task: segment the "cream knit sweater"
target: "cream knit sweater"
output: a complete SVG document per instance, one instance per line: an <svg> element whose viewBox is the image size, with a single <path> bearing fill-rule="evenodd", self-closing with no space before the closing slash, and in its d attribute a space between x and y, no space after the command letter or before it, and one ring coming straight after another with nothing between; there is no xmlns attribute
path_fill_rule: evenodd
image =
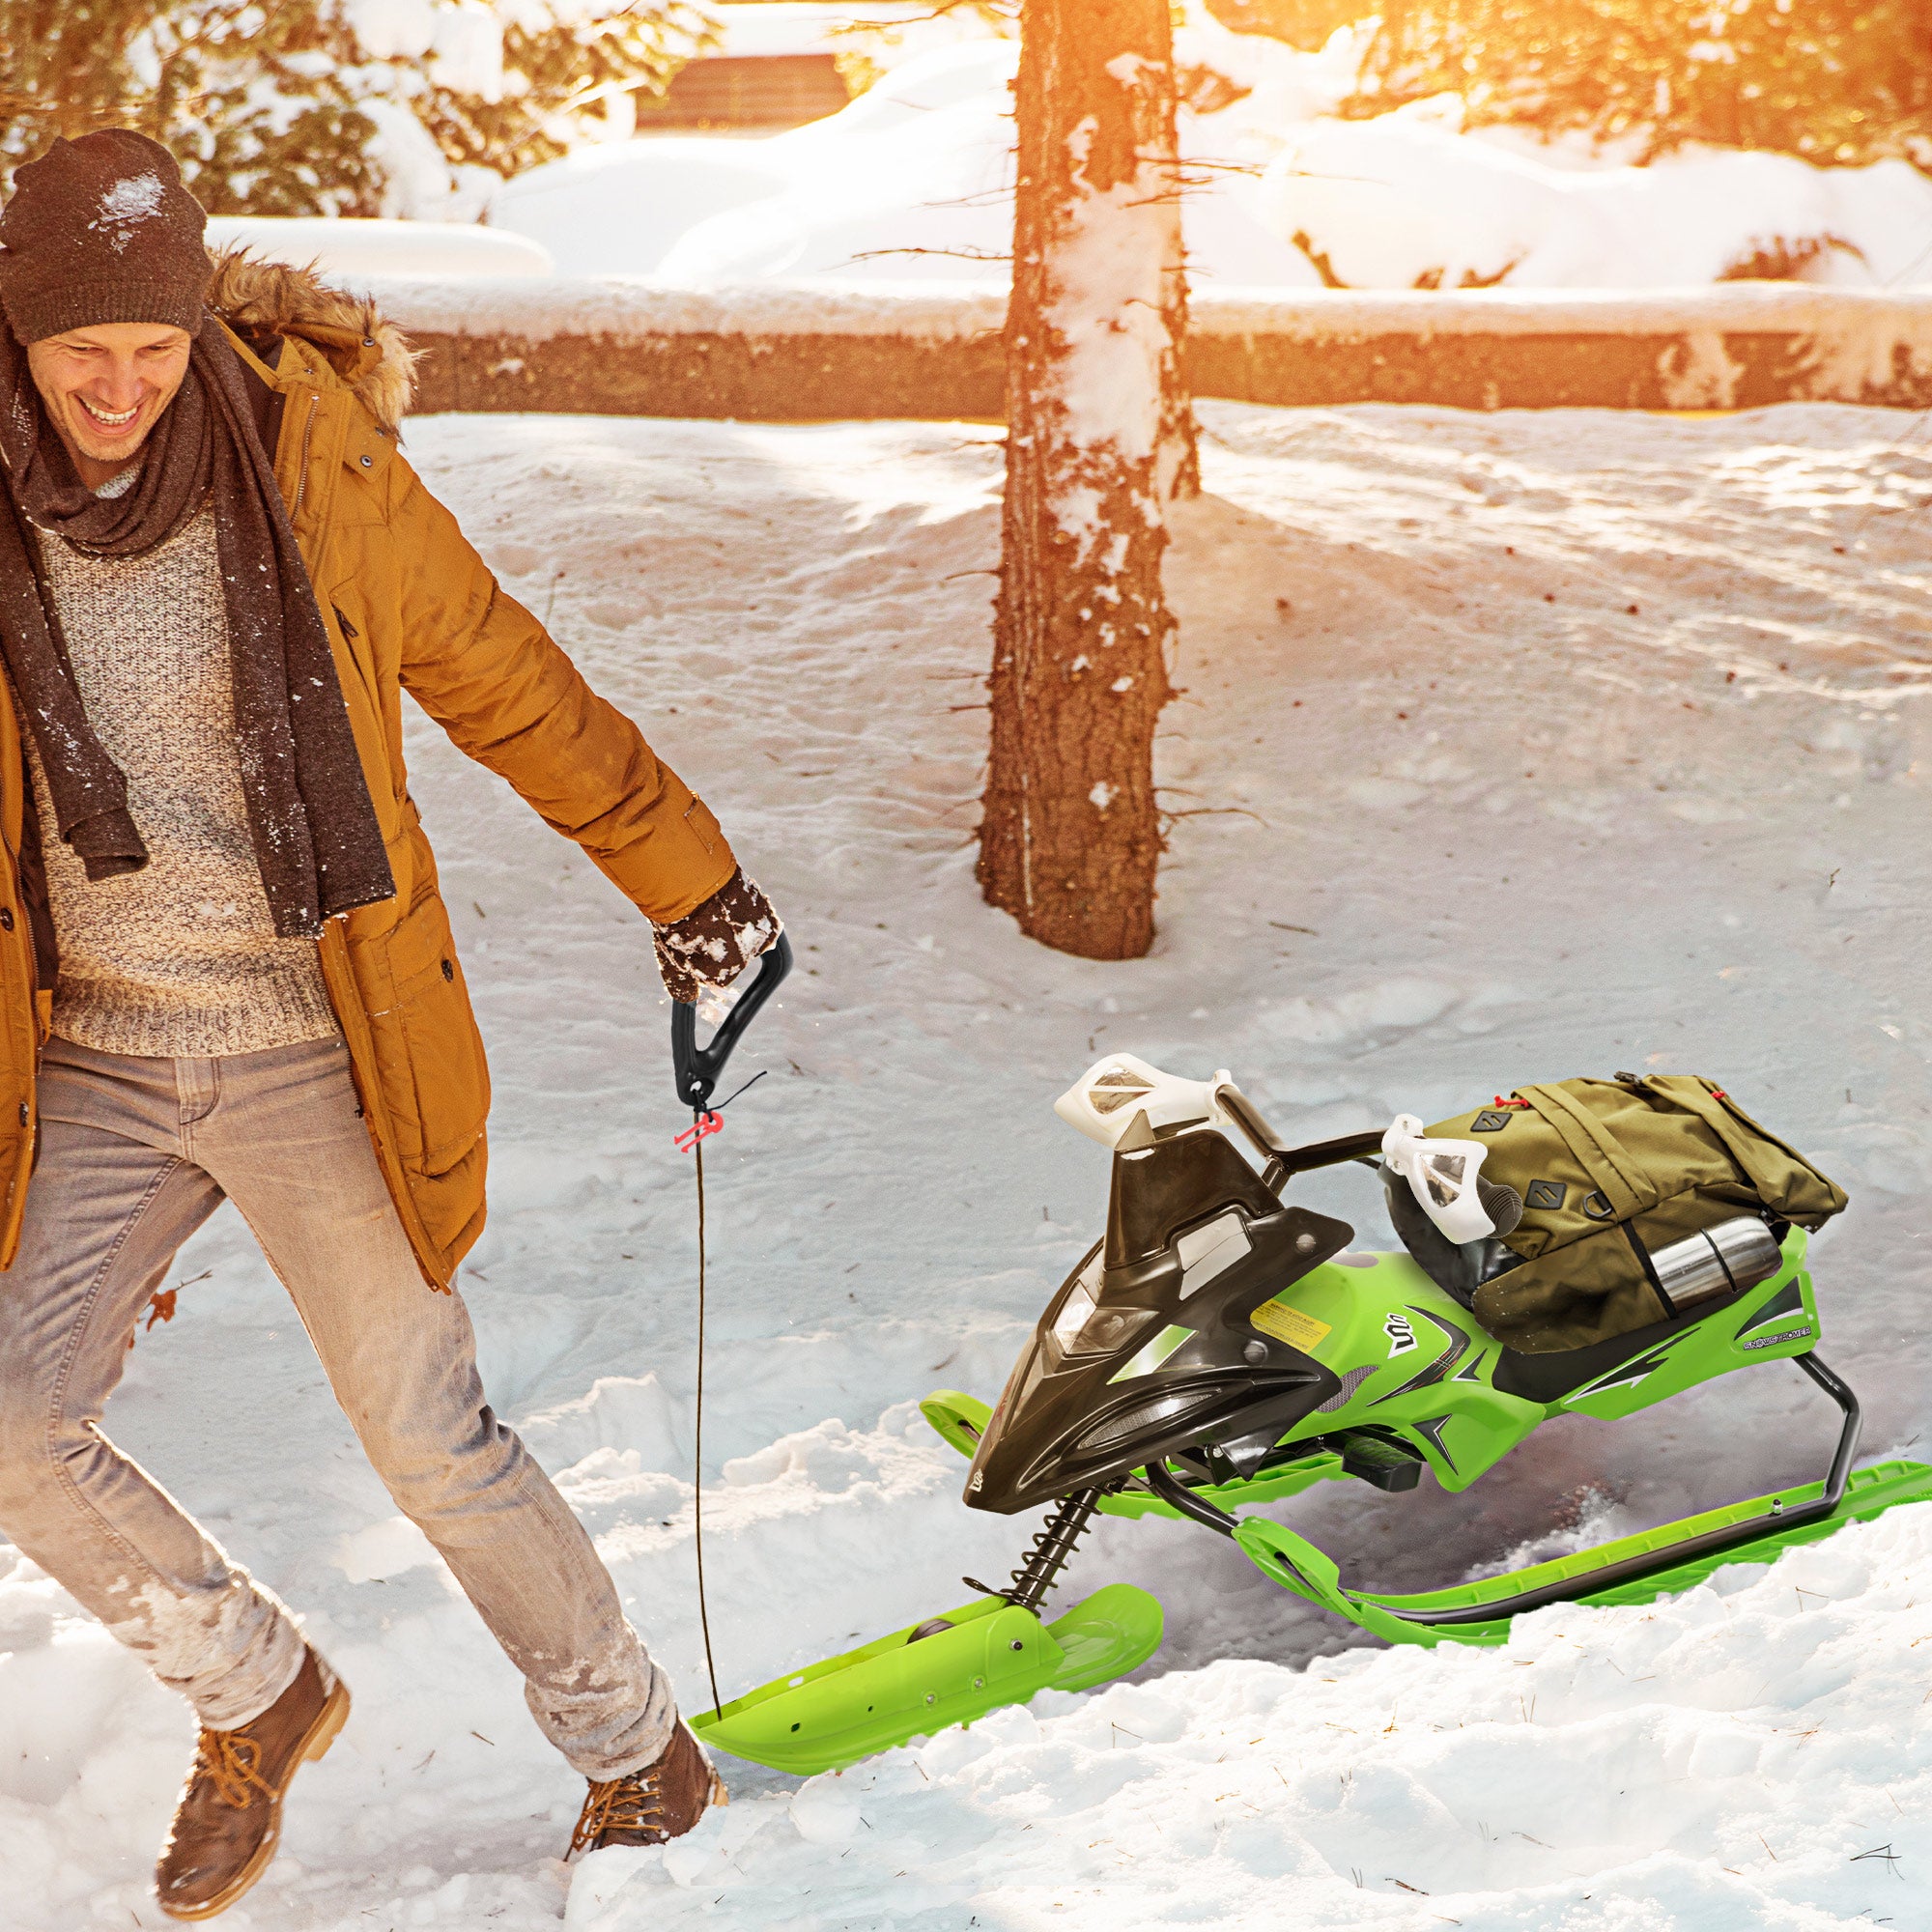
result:
<svg viewBox="0 0 1932 1932"><path fill-rule="evenodd" d="M118 1054L185 1057L230 1055L328 1037L337 1032L314 940L275 936L254 851L238 752L224 600L213 513L205 509L169 542L136 558L91 558L56 538L41 537L42 561L85 711L105 751L127 776L131 812L151 856L145 868L93 883L59 833L32 732L24 735L39 807L49 895L60 954L52 1031L77 1044Z"/></svg>

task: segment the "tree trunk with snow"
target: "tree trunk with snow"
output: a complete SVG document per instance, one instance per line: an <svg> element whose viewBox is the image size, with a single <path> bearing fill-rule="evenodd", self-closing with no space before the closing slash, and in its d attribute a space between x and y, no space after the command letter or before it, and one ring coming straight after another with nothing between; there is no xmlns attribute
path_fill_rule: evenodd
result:
<svg viewBox="0 0 1932 1932"><path fill-rule="evenodd" d="M1161 588L1165 504L1199 490L1191 412L1180 370L1185 315L1169 0L1025 0L1016 99L1018 157L1013 284L1007 327L1009 438L991 696L991 748L978 873L987 900L1012 913L1028 934L1062 951L1095 958L1140 957L1151 942L1155 867L1160 846L1151 754L1155 720L1170 695L1164 654L1175 626Z"/></svg>

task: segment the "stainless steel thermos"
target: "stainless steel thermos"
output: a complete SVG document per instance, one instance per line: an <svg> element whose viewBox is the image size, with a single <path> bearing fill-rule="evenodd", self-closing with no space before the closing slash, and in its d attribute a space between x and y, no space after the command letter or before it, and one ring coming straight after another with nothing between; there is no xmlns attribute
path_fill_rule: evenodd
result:
<svg viewBox="0 0 1932 1932"><path fill-rule="evenodd" d="M1659 1282L1670 1304L1681 1312L1714 1298L1756 1285L1776 1273L1782 1264L1782 1253L1767 1223L1756 1216L1742 1214L1653 1252L1651 1259Z"/></svg>

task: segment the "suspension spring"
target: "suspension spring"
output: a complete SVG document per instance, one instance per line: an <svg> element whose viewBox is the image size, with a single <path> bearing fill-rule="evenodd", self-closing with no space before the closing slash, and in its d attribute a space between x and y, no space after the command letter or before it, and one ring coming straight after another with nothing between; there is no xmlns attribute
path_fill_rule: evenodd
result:
<svg viewBox="0 0 1932 1932"><path fill-rule="evenodd" d="M1090 1523L1101 1492L1088 1488L1068 1495L1052 1511L1003 1594L1011 1605L1038 1614L1046 1597Z"/></svg>

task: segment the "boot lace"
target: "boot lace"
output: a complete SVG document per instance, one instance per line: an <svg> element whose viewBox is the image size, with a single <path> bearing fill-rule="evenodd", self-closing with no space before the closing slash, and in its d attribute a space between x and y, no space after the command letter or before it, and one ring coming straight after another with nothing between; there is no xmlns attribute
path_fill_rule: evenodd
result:
<svg viewBox="0 0 1932 1932"><path fill-rule="evenodd" d="M571 1841L571 1856L593 1847L604 1833L614 1830L642 1832L652 1830L663 1809L656 1767L605 1782L592 1781Z"/></svg>
<svg viewBox="0 0 1932 1932"><path fill-rule="evenodd" d="M237 1809L247 1806L252 1791L272 1799L274 1795L269 1783L259 1775L260 1747L256 1740L242 1732L202 1729L197 1743L196 1775L208 1778L221 1802Z"/></svg>

